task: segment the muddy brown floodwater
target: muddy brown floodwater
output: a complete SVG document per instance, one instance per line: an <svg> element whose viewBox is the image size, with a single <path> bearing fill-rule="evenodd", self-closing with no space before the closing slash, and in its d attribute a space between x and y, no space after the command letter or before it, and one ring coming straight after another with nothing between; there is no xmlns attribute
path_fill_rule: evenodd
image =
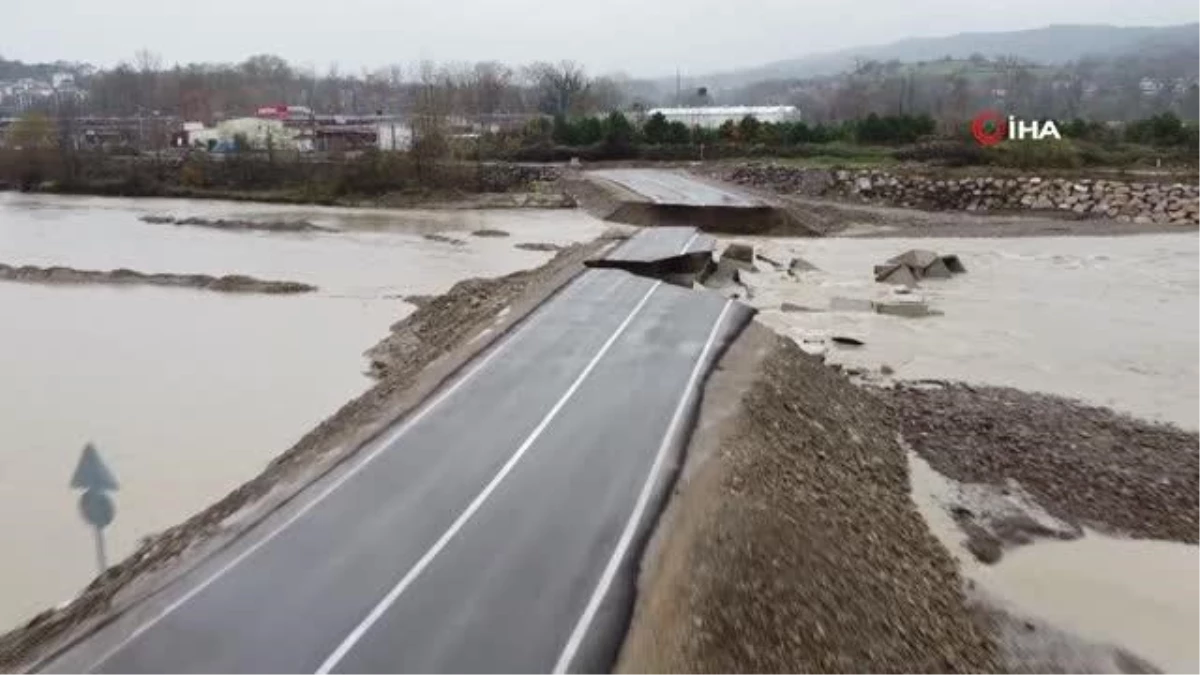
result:
<svg viewBox="0 0 1200 675"><path fill-rule="evenodd" d="M761 273L745 275L762 322L798 340L823 340L838 334L864 341L863 347L828 349L830 362L876 370L886 364L898 379L932 378L969 381L1062 395L1194 430L1200 427L1200 269L1200 237L1191 233L1112 237L864 239L754 239L763 254L786 265L790 258L802 257L819 269L794 277L760 262ZM872 267L912 247L959 255L968 272L946 280L925 280L907 299L921 298L943 315L916 319L850 310L830 311L835 302L886 298L893 287L873 282Z"/></svg>
<svg viewBox="0 0 1200 675"><path fill-rule="evenodd" d="M119 560L135 548L141 538L179 522L259 472L278 453L371 384L363 352L389 333L389 326L414 309L402 296L441 294L460 279L501 275L544 263L553 253L515 249L514 244L566 244L598 237L606 225L575 211L419 212L367 211L175 200L133 200L0 194L0 261L9 264L225 275L230 272L316 284L318 292L295 296L225 295L190 289L0 283L0 310L5 318L0 345L0 530L7 554L0 558L0 632L46 607L71 599L95 573L91 535L76 513L76 498L66 485L83 443L93 441L118 475L117 518L108 531L110 560ZM299 218L345 231L296 233L232 232L140 222L140 216L157 213L214 218ZM453 247L422 238L419 234L445 232L468 243ZM469 232L487 228L509 232L506 238L470 237Z"/></svg>
<svg viewBox="0 0 1200 675"><path fill-rule="evenodd" d="M761 254L785 266L798 256L817 268L792 275L763 261L759 272L741 275L762 322L869 381L885 385L891 380L958 380L1056 394L1190 430L1198 428L1200 327L1198 255L1200 238L1191 232L1117 237L1090 237L756 240ZM1147 662L1172 672L1193 672L1200 666L1195 637L1200 628L1196 600L1200 555L1194 543L1120 538L1086 529L1082 538L1059 542L1051 535L1008 551L993 565L984 565L966 551L966 536L949 512L962 505L962 490L980 490L941 475L914 453L909 462L913 498L931 529L957 559L977 598L992 611L1008 612L1018 631L997 631L1008 668L1126 672L1131 663ZM912 247L959 255L968 272L945 280L927 280L905 295L872 279L872 267ZM1048 433L1030 442L1018 425L1007 426L997 410L996 452L1036 452L1037 446L1060 440ZM917 319L870 312L870 301L923 300L937 313ZM1078 453L1082 471L1093 461L1096 473L1128 471L1119 453ZM1014 475L994 477L1007 494L1026 494ZM1119 450L1134 452L1198 451L1194 444L1180 449L1125 445ZM862 346L843 346L831 341L835 335L856 338ZM1079 501L1100 503L1105 501L1080 487ZM1156 487L1117 479L1117 489ZM1031 634L1055 646L1030 648ZM1052 448L1063 457L1071 457L1073 446ZM1047 480L1068 480L1062 471Z"/></svg>

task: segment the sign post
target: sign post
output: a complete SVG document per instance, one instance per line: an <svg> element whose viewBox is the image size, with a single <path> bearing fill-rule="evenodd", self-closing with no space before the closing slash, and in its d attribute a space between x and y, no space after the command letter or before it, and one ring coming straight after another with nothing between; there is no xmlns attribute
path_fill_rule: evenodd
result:
<svg viewBox="0 0 1200 675"><path fill-rule="evenodd" d="M108 568L105 542L103 529L113 522L115 515L115 505L107 493L118 490L117 482L92 443L88 442L84 447L70 483L70 487L83 490L78 503L83 520L93 527L95 540L98 574L103 574Z"/></svg>

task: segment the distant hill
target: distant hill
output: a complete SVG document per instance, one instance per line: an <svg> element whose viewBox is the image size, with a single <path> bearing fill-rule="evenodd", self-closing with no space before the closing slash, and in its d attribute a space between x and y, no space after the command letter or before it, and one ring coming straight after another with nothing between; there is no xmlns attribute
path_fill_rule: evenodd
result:
<svg viewBox="0 0 1200 675"><path fill-rule="evenodd" d="M1056 25L1022 31L965 33L935 38L911 38L885 45L859 47L775 62L752 68L688 78L712 87L728 88L763 80L816 77L836 74L852 69L857 59L882 61L897 60L903 62L931 61L947 57L963 59L977 52L988 57L1015 55L1029 62L1051 64L1062 63L1090 55L1112 56L1123 53L1189 47L1200 54L1200 23L1192 23L1163 27L1127 27L1104 25Z"/></svg>

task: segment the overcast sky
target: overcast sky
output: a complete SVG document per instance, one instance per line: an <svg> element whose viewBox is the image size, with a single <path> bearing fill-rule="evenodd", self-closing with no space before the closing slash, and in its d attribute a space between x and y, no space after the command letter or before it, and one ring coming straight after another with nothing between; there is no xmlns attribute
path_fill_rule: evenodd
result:
<svg viewBox="0 0 1200 675"><path fill-rule="evenodd" d="M1197 0L749 0L205 0L6 0L0 17L0 56L28 61L77 60L108 66L130 58L141 47L160 54L165 63L200 61L238 61L257 53L272 53L322 69L336 61L343 71L430 59L442 61L495 59L511 63L572 58L594 73L621 71L638 77L672 74L678 65L686 74L717 71L837 49L884 43L907 37L1040 27L1052 23L1107 23L1121 25L1160 25L1198 21Z"/></svg>

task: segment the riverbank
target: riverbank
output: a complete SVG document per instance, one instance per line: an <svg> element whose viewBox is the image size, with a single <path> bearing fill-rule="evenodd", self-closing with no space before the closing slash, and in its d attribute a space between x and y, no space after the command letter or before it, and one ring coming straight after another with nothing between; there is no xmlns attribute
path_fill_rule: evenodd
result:
<svg viewBox="0 0 1200 675"><path fill-rule="evenodd" d="M637 605L617 669L621 672L1160 672L1188 671L1196 663L1194 594L1179 591L1195 580L1197 433L1141 421L1067 400L1011 390L961 385L865 390L796 345L756 324L727 353L706 388L699 418L675 491L642 561ZM1192 546L1114 539L1093 532L1097 527L1114 534L1189 542ZM927 461L959 479L944 478Z"/></svg>
<svg viewBox="0 0 1200 675"><path fill-rule="evenodd" d="M49 170L6 183L28 193L148 198L153 197L242 201L302 205L413 208L561 208L573 205L559 192L545 187L560 177L560 166L495 162L463 162L422 160L406 154L369 151L343 157L282 157L260 152L221 156L198 152L132 157L89 153L77 156L71 172Z"/></svg>
<svg viewBox="0 0 1200 675"><path fill-rule="evenodd" d="M878 393L895 416L908 449L912 498L929 527L956 562L965 579L969 604L989 623L1005 672L1094 672L1111 673L1194 672L1200 665L1195 640L1200 624L1195 601L1200 553L1195 544L1197 434L1169 426L1137 420L1078 402L1031 393L951 383L929 384ZM960 423L930 422L934 417Z"/></svg>
<svg viewBox="0 0 1200 675"><path fill-rule="evenodd" d="M953 561L930 534L909 499L905 455L880 407L844 378L788 341L755 323L733 345L705 389L701 412L676 490L643 563L637 606L618 667L619 672L974 672L996 670L996 649L982 624L968 608Z"/></svg>
<svg viewBox="0 0 1200 675"><path fill-rule="evenodd" d="M308 293L318 290L316 286L294 281L265 280L243 275L229 275L217 276L200 274L146 273L122 268L108 271L75 269L71 267L40 267L31 265L15 266L0 262L0 281L54 285L102 284L107 285L143 285L190 288L229 293L250 293L283 294Z"/></svg>

